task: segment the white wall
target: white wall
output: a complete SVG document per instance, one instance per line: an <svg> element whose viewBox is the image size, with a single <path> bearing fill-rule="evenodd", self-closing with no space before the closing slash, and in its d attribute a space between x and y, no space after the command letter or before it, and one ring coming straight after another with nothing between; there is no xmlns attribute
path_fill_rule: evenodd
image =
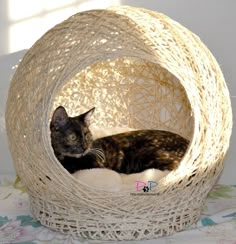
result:
<svg viewBox="0 0 236 244"><path fill-rule="evenodd" d="M235 26L236 20L236 0L230 0L223 1L213 0L174 0L170 1L162 0L120 0L121 4L143 7L161 12L168 15L190 29L197 34L213 53L218 61L222 69L231 94L232 106L234 114L236 113L236 86L234 82L236 75L235 63L236 55L235 47L236 41L236 30ZM4 109L10 77L14 71L10 68L14 66L23 55L24 51L14 54L0 57L0 174L12 174L13 168L6 142L6 137L4 127ZM9 30L11 23L8 18L8 12L6 8L10 1L2 0L0 4L0 55L9 53ZM219 182L227 184L236 184L235 176L236 166L234 159L235 155L233 150L236 146L236 131L234 128L231 146L225 164L225 169ZM95 1L83 0L77 1L73 0L73 4L77 7L71 12L80 10L80 4L88 4L82 8L93 8ZM51 27L43 19L42 15L40 21L36 22L34 28L36 29L41 27L41 32L44 32ZM16 38L20 38L23 32L25 39L33 32L25 29L27 25L22 25L22 30ZM103 7L119 3L119 0L115 1L103 0ZM69 12L62 13L55 19L59 22L68 16ZM32 44L39 37L37 32L31 39ZM31 44L27 44L24 48L30 48ZM36 3L44 0L35 0ZM96 1L96 7L98 7L98 1ZM27 0L21 0L22 3Z"/></svg>
<svg viewBox="0 0 236 244"><path fill-rule="evenodd" d="M0 56L0 176L4 174L5 175L14 175L14 169L13 164L8 147L6 132L5 127L5 105L7 98L7 93L12 75L14 71L14 67L19 61L22 57L24 55L25 51L21 51L19 52L3 56Z"/></svg>
<svg viewBox="0 0 236 244"><path fill-rule="evenodd" d="M119 0L55 0L51 1L47 0L0 0L0 31L1 35L0 48L0 55L6 54L10 52L15 52L23 49L27 49L49 29L75 13L93 8L106 8L115 5L119 5L121 1Z"/></svg>

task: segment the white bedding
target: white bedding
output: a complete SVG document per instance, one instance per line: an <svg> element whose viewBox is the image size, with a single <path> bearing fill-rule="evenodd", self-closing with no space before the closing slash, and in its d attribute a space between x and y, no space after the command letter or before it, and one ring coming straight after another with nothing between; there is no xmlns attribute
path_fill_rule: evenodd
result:
<svg viewBox="0 0 236 244"><path fill-rule="evenodd" d="M120 191L135 191L136 189L136 182L139 181L140 183L143 182L147 183L148 181L152 181L158 183L158 181L169 173L169 171L162 171L154 169L149 169L144 171L140 173L129 174L120 174L112 170L107 169L95 168L93 169L83 170L77 171L77 172L73 174L76 178L88 185L94 188L103 189L107 191L113 192Z"/></svg>
<svg viewBox="0 0 236 244"><path fill-rule="evenodd" d="M169 173L169 171L162 171L155 169L149 169L144 171L140 173L129 174L120 174L112 170L97 168L93 168L95 169L82 170L75 172L77 173L72 174L81 181L90 186L94 188L104 189L104 190L113 192L120 191L130 191L135 190L136 181L143 182L153 181L158 183L158 181ZM104 128L98 128L94 126L90 127L94 139L100 138L106 136L112 135L124 132L136 130L133 128L126 127Z"/></svg>

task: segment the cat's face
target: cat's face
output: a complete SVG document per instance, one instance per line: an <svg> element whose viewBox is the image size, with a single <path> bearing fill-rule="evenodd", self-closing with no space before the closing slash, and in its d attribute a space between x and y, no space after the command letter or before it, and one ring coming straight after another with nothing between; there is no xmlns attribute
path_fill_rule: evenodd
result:
<svg viewBox="0 0 236 244"><path fill-rule="evenodd" d="M89 124L90 118L93 113L95 108L93 108L87 112L78 116L74 117L69 117L64 107L60 106L54 111L50 125L51 135L51 141L53 149L55 154L58 158L63 160L64 156L75 157L79 158L89 149L93 141L91 133L89 129Z"/></svg>

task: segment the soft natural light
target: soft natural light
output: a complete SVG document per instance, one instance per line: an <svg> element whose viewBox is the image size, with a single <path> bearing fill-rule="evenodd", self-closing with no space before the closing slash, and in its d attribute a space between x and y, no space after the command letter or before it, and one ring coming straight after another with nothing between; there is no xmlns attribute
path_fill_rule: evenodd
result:
<svg viewBox="0 0 236 244"><path fill-rule="evenodd" d="M91 1L87 1L81 2L82 3L78 6L78 10L80 11L83 11L91 9L101 9L106 8L110 6L115 6L120 4L120 1L116 0L110 1L112 0L89 0Z"/></svg>
<svg viewBox="0 0 236 244"><path fill-rule="evenodd" d="M9 52L15 52L19 50L26 49L28 48L28 46L34 43L36 38L40 36L43 32L43 29L38 27L40 26L40 18L33 18L31 19L18 24L13 24L9 29ZM38 28L34 28L36 25Z"/></svg>
<svg viewBox="0 0 236 244"><path fill-rule="evenodd" d="M9 53L18 51L23 49L27 49L31 47L37 39L39 39L44 33L55 25L59 23L74 14L78 12L93 9L100 9L120 5L121 0L52 0L33 0L8 0L8 12L9 32L8 37L9 41L9 45L8 49Z"/></svg>
<svg viewBox="0 0 236 244"><path fill-rule="evenodd" d="M37 14L41 14L40 13L42 10L42 1L20 0L22 1L14 0L8 0L8 12L9 20L12 21L20 21L28 18L33 17Z"/></svg>
<svg viewBox="0 0 236 244"><path fill-rule="evenodd" d="M79 0L49 0L51 1L47 0L44 0L42 1L44 5L44 9L49 10L54 10L58 8L64 7L70 5L78 5Z"/></svg>

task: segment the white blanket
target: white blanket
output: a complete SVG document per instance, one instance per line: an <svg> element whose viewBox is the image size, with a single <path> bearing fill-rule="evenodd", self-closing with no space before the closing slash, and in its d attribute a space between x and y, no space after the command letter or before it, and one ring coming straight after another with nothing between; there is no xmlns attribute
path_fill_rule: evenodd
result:
<svg viewBox="0 0 236 244"><path fill-rule="evenodd" d="M123 191L132 191L139 190L140 186L145 184L144 183L148 184L148 182L154 182L158 183L158 181L169 173L169 171L162 171L155 169L149 169L144 171L140 173L126 174L121 174L109 169L103 168L93 168L95 169L82 170L75 172L77 173L72 174L81 181L87 185L94 188L101 189L112 192Z"/></svg>
<svg viewBox="0 0 236 244"><path fill-rule="evenodd" d="M107 191L115 191L113 192L122 191L130 191L135 190L137 185L137 181L141 183L142 182L147 183L148 181L152 181L158 183L158 181L169 173L169 171L162 171L155 169L149 169L144 171L140 173L129 174L120 174L112 170L99 168L93 168L95 169L82 170L75 172L77 173L72 174L81 181L90 186L94 188L103 189ZM93 135L94 139L100 138L100 137L112 135L128 131L132 131L136 129L130 128L121 127L115 128L101 128L91 127L91 131Z"/></svg>

